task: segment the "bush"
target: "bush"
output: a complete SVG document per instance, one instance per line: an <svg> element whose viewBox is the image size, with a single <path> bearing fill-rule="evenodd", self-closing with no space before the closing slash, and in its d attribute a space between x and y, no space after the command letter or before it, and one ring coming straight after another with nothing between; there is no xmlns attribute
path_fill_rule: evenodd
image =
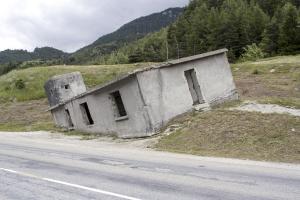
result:
<svg viewBox="0 0 300 200"><path fill-rule="evenodd" d="M22 79L18 79L15 83L15 87L18 89L20 89L20 90L25 88L26 85L25 84L23 80Z"/></svg>
<svg viewBox="0 0 300 200"><path fill-rule="evenodd" d="M256 69L251 73L255 75L261 74L260 73L258 69Z"/></svg>
<svg viewBox="0 0 300 200"><path fill-rule="evenodd" d="M257 60L265 57L265 54L261 48L259 48L255 43L251 45L248 45L244 48L243 48L245 52L244 53L243 55L242 53L241 60L244 61L255 61Z"/></svg>

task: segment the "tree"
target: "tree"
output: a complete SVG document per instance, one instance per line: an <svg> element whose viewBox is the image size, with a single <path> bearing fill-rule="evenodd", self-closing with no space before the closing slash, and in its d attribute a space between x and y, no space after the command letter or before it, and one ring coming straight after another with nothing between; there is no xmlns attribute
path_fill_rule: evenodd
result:
<svg viewBox="0 0 300 200"><path fill-rule="evenodd" d="M264 11L265 12L270 16L272 17L278 8L283 6L285 4L286 0L256 0L259 5Z"/></svg>
<svg viewBox="0 0 300 200"><path fill-rule="evenodd" d="M284 15L281 27L280 26L279 43L280 52L285 54L289 53L300 52L300 28L298 22L298 12L297 8L290 3L286 3L283 9L283 11Z"/></svg>
<svg viewBox="0 0 300 200"><path fill-rule="evenodd" d="M258 44L262 40L264 31L269 21L269 18L267 14L260 8L258 4L257 4L252 1L250 4L248 11L249 29L249 38L251 38L251 42L254 43Z"/></svg>
<svg viewBox="0 0 300 200"><path fill-rule="evenodd" d="M280 31L279 25L275 17L271 20L271 21L267 26L263 34L263 38L262 41L260 45L264 51L265 52L269 55L274 55L278 53L279 47L278 43L279 35L279 29Z"/></svg>
<svg viewBox="0 0 300 200"><path fill-rule="evenodd" d="M133 54L129 55L129 63L135 63L142 62L144 61L144 57L142 49L139 48L135 50Z"/></svg>

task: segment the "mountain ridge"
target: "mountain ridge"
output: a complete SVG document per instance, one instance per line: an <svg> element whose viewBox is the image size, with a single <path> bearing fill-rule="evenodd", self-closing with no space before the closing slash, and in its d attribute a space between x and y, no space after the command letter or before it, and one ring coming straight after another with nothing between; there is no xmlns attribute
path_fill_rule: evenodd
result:
<svg viewBox="0 0 300 200"><path fill-rule="evenodd" d="M125 24L115 31L111 33L102 36L89 45L85 46L74 52L71 56L70 62L73 64L81 64L111 53L126 44L135 41L144 37L148 34L159 31L174 22L183 12L185 8L176 7L174 8L169 8L163 11L154 13L149 15L140 17Z"/></svg>
<svg viewBox="0 0 300 200"><path fill-rule="evenodd" d="M37 47L31 52L26 50L20 49L10 50L12 49L7 49L3 51L0 51L0 64L6 64L12 62L22 62L34 60L38 59L43 60L60 59L68 56L69 54L58 49L51 47Z"/></svg>

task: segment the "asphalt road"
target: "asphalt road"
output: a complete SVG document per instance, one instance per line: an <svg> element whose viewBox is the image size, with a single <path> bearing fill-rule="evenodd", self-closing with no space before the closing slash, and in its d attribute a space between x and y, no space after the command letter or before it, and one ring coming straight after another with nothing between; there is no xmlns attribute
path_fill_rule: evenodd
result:
<svg viewBox="0 0 300 200"><path fill-rule="evenodd" d="M64 200L123 199L134 200L138 199L149 200L155 199L168 200L183 200L187 199L208 200L236 200L272 200L295 200L300 199L300 165L243 161L231 159L208 158L159 152L149 150L132 148L124 146L102 144L96 141L80 141L72 139L54 139L34 137L28 137L24 135L0 133L0 200L53 200L60 199Z"/></svg>

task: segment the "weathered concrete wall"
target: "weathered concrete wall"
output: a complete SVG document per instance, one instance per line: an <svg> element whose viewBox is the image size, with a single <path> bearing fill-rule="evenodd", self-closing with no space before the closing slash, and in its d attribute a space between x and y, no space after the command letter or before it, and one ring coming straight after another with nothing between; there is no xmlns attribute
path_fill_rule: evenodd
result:
<svg viewBox="0 0 300 200"><path fill-rule="evenodd" d="M86 92L86 87L84 83L83 79L80 73L81 72L74 72L72 73L56 76L47 81L44 87L47 95L50 106L54 106L59 104L76 96L85 92Z"/></svg>
<svg viewBox="0 0 300 200"><path fill-rule="evenodd" d="M175 66L162 68L144 72L137 74L141 89L153 126L157 129L168 122L169 120L178 115L193 109L193 101L184 72L191 69L195 70L203 97L206 103L213 104L221 103L227 99L236 99L237 97L230 67L225 54L220 54L199 60L180 64Z"/></svg>
<svg viewBox="0 0 300 200"><path fill-rule="evenodd" d="M65 111L65 107L63 106L61 106L51 111L55 123L58 127L69 128L68 125L67 117Z"/></svg>
<svg viewBox="0 0 300 200"><path fill-rule="evenodd" d="M222 103L226 100L238 99L238 96L232 74L231 69L229 64L225 52L224 54L216 55L215 56L198 61L199 63L195 63L197 71L199 83L203 92L204 97L207 102L211 105Z"/></svg>
<svg viewBox="0 0 300 200"><path fill-rule="evenodd" d="M69 102L66 106L69 110L75 129L87 132L93 133L116 134L120 137L126 138L131 137L139 137L148 136L153 133L149 118L143 103L136 78L133 77L114 84L98 93L94 93ZM115 112L113 108L112 101L109 94L116 91L119 90L128 116L128 118L121 120L117 120L115 117ZM94 125L85 125L80 108L80 104L86 102L87 102L90 110L91 115L94 121ZM59 115L63 115L60 112Z"/></svg>

